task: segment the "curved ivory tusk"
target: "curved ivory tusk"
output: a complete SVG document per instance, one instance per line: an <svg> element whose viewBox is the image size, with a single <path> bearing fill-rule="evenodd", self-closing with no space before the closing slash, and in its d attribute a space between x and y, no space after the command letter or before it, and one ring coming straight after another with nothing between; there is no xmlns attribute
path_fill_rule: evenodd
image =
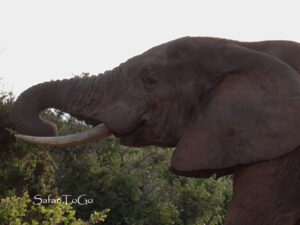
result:
<svg viewBox="0 0 300 225"><path fill-rule="evenodd" d="M103 139L111 135L112 131L104 124L100 124L88 130L75 134L63 136L51 137L45 137L31 136L23 135L19 134L15 135L16 138L24 140L24 141L36 144L48 145L55 146L77 146L86 144L99 140Z"/></svg>

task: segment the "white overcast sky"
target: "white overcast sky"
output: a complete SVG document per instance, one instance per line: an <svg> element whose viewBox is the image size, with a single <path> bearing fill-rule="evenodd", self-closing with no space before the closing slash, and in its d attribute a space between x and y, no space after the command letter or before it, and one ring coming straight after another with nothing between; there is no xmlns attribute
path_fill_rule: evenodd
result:
<svg viewBox="0 0 300 225"><path fill-rule="evenodd" d="M300 42L300 19L299 4L295 1L274 1L254 0L248 1L218 0L194 1L158 0L139 1L122 0L118 1L110 0L84 0L80 1L72 0L19 0L0 0L0 75L3 79L5 91L11 90L17 95L27 88L35 84L53 79L69 78L83 72L97 74L113 68L129 58L141 53L154 46L184 36L207 36L222 37L245 41L251 41L271 39L280 39L291 40Z"/></svg>

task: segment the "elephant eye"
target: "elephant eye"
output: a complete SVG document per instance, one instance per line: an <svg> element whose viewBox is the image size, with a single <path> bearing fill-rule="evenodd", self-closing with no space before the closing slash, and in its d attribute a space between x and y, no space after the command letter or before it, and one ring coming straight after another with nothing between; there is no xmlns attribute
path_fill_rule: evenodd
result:
<svg viewBox="0 0 300 225"><path fill-rule="evenodd" d="M144 82L148 85L152 85L158 82L151 77L146 77L144 80Z"/></svg>
<svg viewBox="0 0 300 225"><path fill-rule="evenodd" d="M148 76L147 76L143 79L144 83L145 86L147 90L151 91L153 88L153 87L157 82L158 81L154 78L152 78L154 77L150 75Z"/></svg>

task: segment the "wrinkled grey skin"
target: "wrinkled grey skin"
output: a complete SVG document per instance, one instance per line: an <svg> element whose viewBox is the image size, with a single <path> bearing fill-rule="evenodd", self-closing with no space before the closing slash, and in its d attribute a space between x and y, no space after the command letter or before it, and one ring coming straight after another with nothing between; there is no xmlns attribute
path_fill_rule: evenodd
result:
<svg viewBox="0 0 300 225"><path fill-rule="evenodd" d="M269 224L300 224L300 193L300 152L297 148L300 143L298 135L300 127L300 75L300 44L286 41L274 41L246 43L212 38L196 38L186 37L155 47L140 55L130 59L116 68L101 75L87 78L75 78L67 80L48 82L34 86L20 95L15 104L13 116L18 131L23 134L39 136L52 136L56 134L56 126L50 122L41 120L38 115L44 109L54 107L92 125L103 123L109 127L115 136L120 138L121 144L139 147L149 145L155 145L165 147L176 147L172 160L171 171L179 175L197 177L208 177L215 173L219 176L234 173L234 194L227 220L226 225Z"/></svg>

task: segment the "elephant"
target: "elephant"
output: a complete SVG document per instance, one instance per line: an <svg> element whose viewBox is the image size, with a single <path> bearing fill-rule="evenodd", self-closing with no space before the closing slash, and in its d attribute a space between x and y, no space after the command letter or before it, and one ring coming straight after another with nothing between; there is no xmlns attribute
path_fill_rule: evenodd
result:
<svg viewBox="0 0 300 225"><path fill-rule="evenodd" d="M300 140L299 136L300 130L300 44L290 41L241 42L227 39L208 37L183 37L152 48L145 52L126 61L115 68L97 76L82 78L76 78L47 82L36 85L23 92L16 101L13 108L12 117L18 131L18 138L34 143L60 146L85 144L112 135L120 139L122 145L140 147L150 145L175 148L171 161L171 170L175 175L203 178L216 174L218 177L233 173L233 188L234 192L226 220L226 225L300 225ZM87 131L73 135L56 137L56 125L39 117L41 111L51 107L58 109L93 126Z"/></svg>

